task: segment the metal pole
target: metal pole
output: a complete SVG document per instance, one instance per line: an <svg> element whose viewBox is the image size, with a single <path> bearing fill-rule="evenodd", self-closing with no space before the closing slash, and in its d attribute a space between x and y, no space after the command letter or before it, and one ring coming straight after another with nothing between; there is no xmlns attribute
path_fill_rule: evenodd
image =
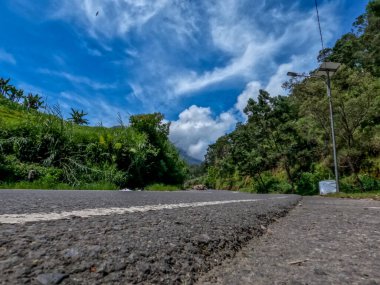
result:
<svg viewBox="0 0 380 285"><path fill-rule="evenodd" d="M330 76L329 71L326 71L327 75L326 86L327 84L327 93L329 101L330 117L331 131L333 147L333 152L334 164L335 174L336 188L336 192L339 192L339 184L338 165L337 156L335 138L334 124L333 113L332 100L330 82Z"/></svg>

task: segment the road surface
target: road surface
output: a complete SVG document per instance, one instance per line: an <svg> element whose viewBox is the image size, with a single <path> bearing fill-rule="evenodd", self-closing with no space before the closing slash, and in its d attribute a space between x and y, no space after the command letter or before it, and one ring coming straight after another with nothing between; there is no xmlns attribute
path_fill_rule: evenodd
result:
<svg viewBox="0 0 380 285"><path fill-rule="evenodd" d="M347 284L380 285L380 201L325 198L321 197L304 197L300 204L285 217L279 221L270 225L266 234L259 239L255 238L248 243L233 259L226 260L223 265L216 267L198 280L198 284L259 284L291 284L295 285L312 284L324 285Z"/></svg>
<svg viewBox="0 0 380 285"><path fill-rule="evenodd" d="M268 225L275 220L285 215L301 198L294 195L256 195L223 191L141 192L97 191L18 191L0 190L0 284L129 284L133 283L178 284L192 284L203 274L221 264L223 260L231 258L253 238L264 234Z"/></svg>

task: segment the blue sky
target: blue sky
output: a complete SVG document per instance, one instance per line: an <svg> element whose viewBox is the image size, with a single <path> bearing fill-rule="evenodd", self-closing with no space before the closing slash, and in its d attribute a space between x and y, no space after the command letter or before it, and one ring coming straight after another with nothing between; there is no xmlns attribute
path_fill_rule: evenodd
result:
<svg viewBox="0 0 380 285"><path fill-rule="evenodd" d="M320 46L319 37L313 0L206 0L50 0L1 0L0 5L0 25L3 34L0 43L0 77L12 78L12 83L28 92L40 93L51 106L59 103L64 115L68 118L71 107L86 111L92 126L101 122L106 126L116 125L118 112L126 122L131 114L161 112L171 124L171 140L191 156L202 159L209 144L225 133L231 131L238 121L244 121L243 109L248 99L256 97L259 89L265 89L273 95L284 94L280 84L286 80L286 71L307 72L316 67L316 56ZM319 0L321 23L326 46L332 46L341 35L350 31L352 22L363 12L368 1L360 0Z"/></svg>

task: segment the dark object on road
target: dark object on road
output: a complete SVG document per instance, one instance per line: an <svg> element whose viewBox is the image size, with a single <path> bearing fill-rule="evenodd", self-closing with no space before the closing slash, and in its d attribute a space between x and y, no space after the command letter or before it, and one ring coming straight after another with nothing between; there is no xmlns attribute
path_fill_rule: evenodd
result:
<svg viewBox="0 0 380 285"><path fill-rule="evenodd" d="M200 184L196 185L195 185L191 188L194 190L207 190L208 189L206 185Z"/></svg>

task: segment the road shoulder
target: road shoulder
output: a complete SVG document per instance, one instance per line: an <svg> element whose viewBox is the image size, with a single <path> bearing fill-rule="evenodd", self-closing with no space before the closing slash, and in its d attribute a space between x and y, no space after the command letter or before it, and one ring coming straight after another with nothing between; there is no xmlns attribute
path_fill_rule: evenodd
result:
<svg viewBox="0 0 380 285"><path fill-rule="evenodd" d="M222 266L215 268L200 278L198 284L380 284L380 202L367 200L358 200L312 197L305 197L300 204L285 217L278 222L270 225L265 236L253 240L237 254L234 259L226 260Z"/></svg>

